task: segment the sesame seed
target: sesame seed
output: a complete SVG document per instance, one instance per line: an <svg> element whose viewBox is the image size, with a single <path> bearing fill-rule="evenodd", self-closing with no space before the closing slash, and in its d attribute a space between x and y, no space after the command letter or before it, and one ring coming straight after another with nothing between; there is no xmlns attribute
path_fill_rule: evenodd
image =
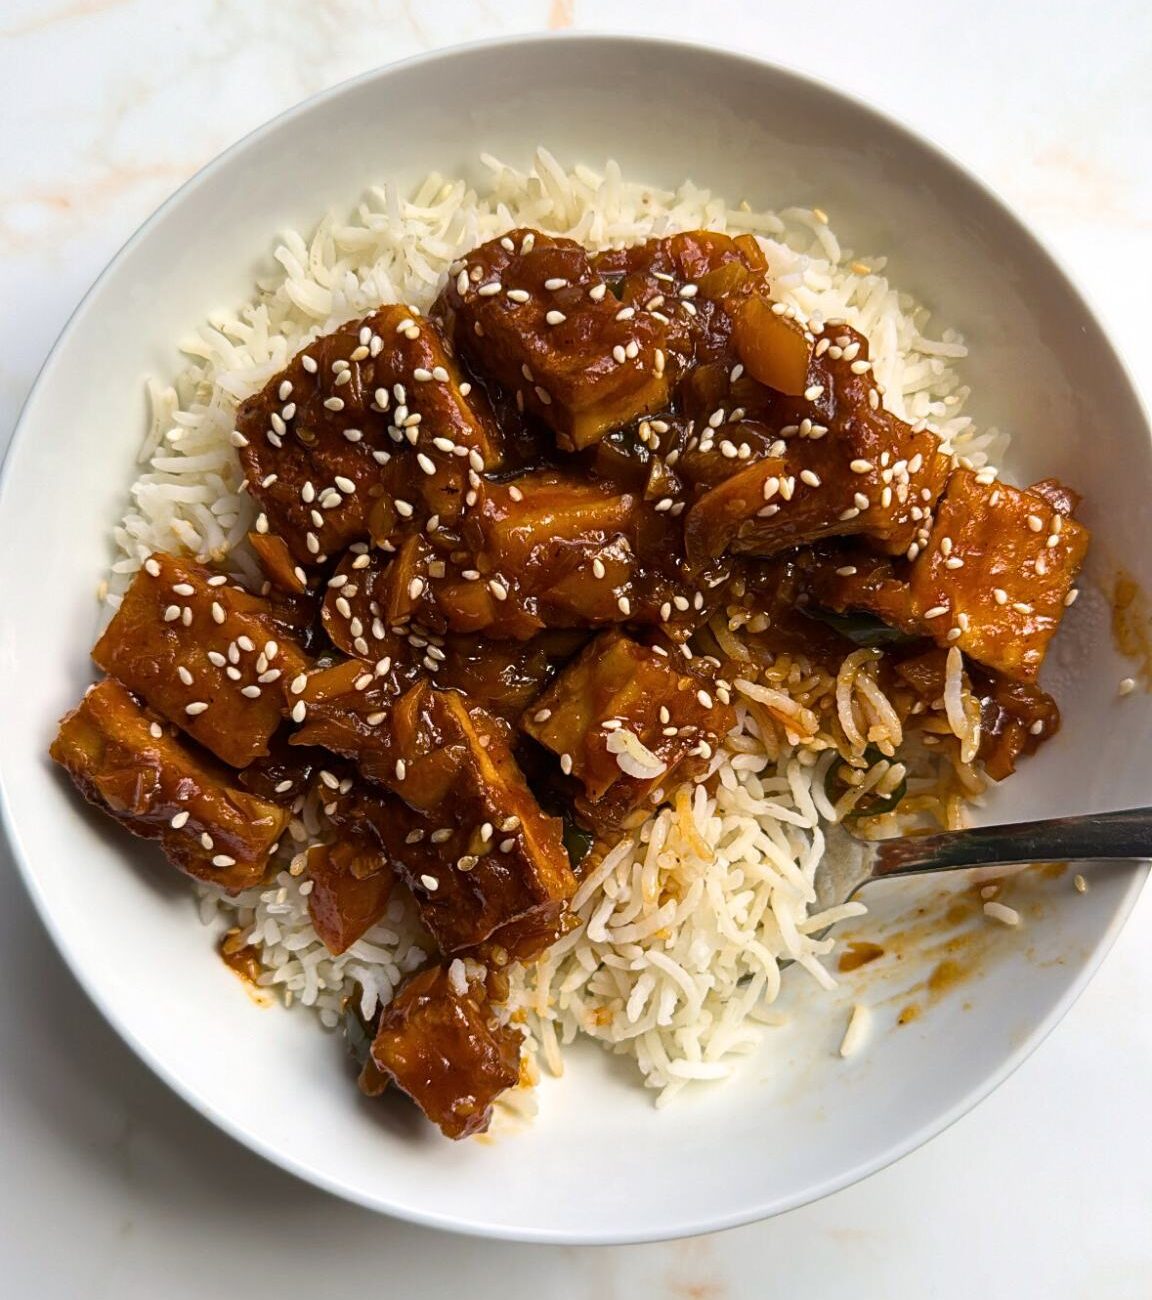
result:
<svg viewBox="0 0 1152 1300"><path fill-rule="evenodd" d="M552 715L552 710L548 708L542 708L535 713L533 719L537 723L542 723L547 721Z"/></svg>
<svg viewBox="0 0 1152 1300"><path fill-rule="evenodd" d="M1077 891L1082 894L1086 892L1088 887L1085 877L1081 874L1077 874L1074 878L1074 886Z"/></svg>
<svg viewBox="0 0 1152 1300"><path fill-rule="evenodd" d="M417 576L411 579L407 589L410 600L417 600L423 592L425 587L425 582L421 577Z"/></svg>
<svg viewBox="0 0 1152 1300"><path fill-rule="evenodd" d="M551 395L542 386L536 386L534 390L537 397L543 405L551 405L552 401Z"/></svg>
<svg viewBox="0 0 1152 1300"><path fill-rule="evenodd" d="M192 674L185 666L181 665L177 668L178 677L184 685L192 686L194 678Z"/></svg>
<svg viewBox="0 0 1152 1300"><path fill-rule="evenodd" d="M562 772L566 775L572 774L573 766L573 760L570 753L565 752L561 754L559 762Z"/></svg>
<svg viewBox="0 0 1152 1300"><path fill-rule="evenodd" d="M298 724L303 723L307 714L307 704L302 700L298 700L294 706L290 715L292 721Z"/></svg>
<svg viewBox="0 0 1152 1300"><path fill-rule="evenodd" d="M618 321L629 321L635 317L635 308L630 306L626 306L617 311L615 318Z"/></svg>
<svg viewBox="0 0 1152 1300"><path fill-rule="evenodd" d="M622 345L618 344L612 348L612 354L615 361L619 364L624 364L627 359L625 350Z"/></svg>
<svg viewBox="0 0 1152 1300"><path fill-rule="evenodd" d="M395 776L397 780L404 781L406 774L406 764L404 758L398 758L395 763Z"/></svg>
<svg viewBox="0 0 1152 1300"><path fill-rule="evenodd" d="M478 288L477 292L479 296L489 297L500 293L503 286L501 282L498 280L483 285Z"/></svg>
<svg viewBox="0 0 1152 1300"><path fill-rule="evenodd" d="M209 706L207 702L195 701L185 706L185 713L189 716L197 716L205 712Z"/></svg>
<svg viewBox="0 0 1152 1300"><path fill-rule="evenodd" d="M262 694L259 685L252 684L244 686L241 690L241 694L248 698L257 698Z"/></svg>
<svg viewBox="0 0 1152 1300"><path fill-rule="evenodd" d="M435 475L436 471L436 466L429 456L422 452L417 454L417 461L421 469L426 475L431 476Z"/></svg>
<svg viewBox="0 0 1152 1300"><path fill-rule="evenodd" d="M334 395L324 399L323 406L328 410L334 412L338 412L344 409L345 403L340 397Z"/></svg>
<svg viewBox="0 0 1152 1300"><path fill-rule="evenodd" d="M163 619L164 622L172 622L181 617L181 610L179 606L175 605L170 605L164 610Z"/></svg>
<svg viewBox="0 0 1152 1300"><path fill-rule="evenodd" d="M799 476L802 482L814 488L818 487L822 484L819 476L813 471L809 469L803 469Z"/></svg>
<svg viewBox="0 0 1152 1300"><path fill-rule="evenodd" d="M508 837L500 842L499 847L499 851L504 854L508 854L514 851L516 845L516 841L514 837Z"/></svg>
<svg viewBox="0 0 1152 1300"><path fill-rule="evenodd" d="M567 279L560 277L551 277L544 281L544 288L549 291L553 292L568 286L569 282Z"/></svg>
<svg viewBox="0 0 1152 1300"><path fill-rule="evenodd" d="M170 821L170 827L177 830L184 827L189 820L190 814L188 810L182 810L173 815Z"/></svg>
<svg viewBox="0 0 1152 1300"><path fill-rule="evenodd" d="M711 709L713 706L713 700L711 696L707 691L701 689L696 692L696 697L701 706L706 709Z"/></svg>
<svg viewBox="0 0 1152 1300"><path fill-rule="evenodd" d="M1038 533L1044 530L1044 526L1042 519L1038 516L1034 514L1029 514L1027 518L1028 527L1034 532Z"/></svg>
<svg viewBox="0 0 1152 1300"><path fill-rule="evenodd" d="M804 399L810 401L815 401L824 393L824 385L810 385L804 392Z"/></svg>
<svg viewBox="0 0 1152 1300"><path fill-rule="evenodd" d="M1120 682L1118 686L1118 695L1125 696L1132 693L1136 687L1136 682L1134 678L1130 677L1125 677Z"/></svg>
<svg viewBox="0 0 1152 1300"><path fill-rule="evenodd" d="M401 517L407 519L412 517L414 513L414 509L412 505L405 500L397 498L393 503L396 511Z"/></svg>
<svg viewBox="0 0 1152 1300"><path fill-rule="evenodd" d="M161 739L163 736L163 729L158 722L151 722L149 729L149 734L154 739Z"/></svg>
<svg viewBox="0 0 1152 1300"><path fill-rule="evenodd" d="M489 580L488 587L492 594L497 600L502 601L506 600L508 596L508 588L501 582L494 578Z"/></svg>
<svg viewBox="0 0 1152 1300"><path fill-rule="evenodd" d="M520 289L512 289L507 291L507 297L514 302L518 304L522 304L528 302L530 298L530 294L526 290Z"/></svg>
<svg viewBox="0 0 1152 1300"><path fill-rule="evenodd" d="M546 323L550 326L555 326L563 323L567 319L563 312L556 310L551 310L546 313L545 318Z"/></svg>
<svg viewBox="0 0 1152 1300"><path fill-rule="evenodd" d="M365 719L366 723L370 726L379 726L387 719L388 715L387 711L377 711L367 715Z"/></svg>
<svg viewBox="0 0 1152 1300"><path fill-rule="evenodd" d="M428 874L422 874L420 877L421 884L429 891L436 891L439 886L438 880L434 877Z"/></svg>
<svg viewBox="0 0 1152 1300"><path fill-rule="evenodd" d="M627 596L622 595L617 598L617 605L619 610L625 617L629 617L631 612L630 602Z"/></svg>
<svg viewBox="0 0 1152 1300"><path fill-rule="evenodd" d="M847 577L856 575L858 571L856 567L851 565L848 565L837 568L835 572L838 576Z"/></svg>
<svg viewBox="0 0 1152 1300"><path fill-rule="evenodd" d="M219 868L226 868L236 865L236 859L228 855L220 854L212 857L212 865Z"/></svg>
<svg viewBox="0 0 1152 1300"><path fill-rule="evenodd" d="M607 285L600 283L590 288L588 292L589 298L593 301L598 302L603 299L607 291Z"/></svg>
<svg viewBox="0 0 1152 1300"><path fill-rule="evenodd" d="M942 604L933 607L925 612L924 617L927 621L947 614L949 606Z"/></svg>
<svg viewBox="0 0 1152 1300"><path fill-rule="evenodd" d="M598 579L604 579L606 572L605 565L599 557L594 557L592 564L593 575Z"/></svg>
<svg viewBox="0 0 1152 1300"><path fill-rule="evenodd" d="M1065 607L1069 607L1074 604L1079 595L1079 590L1074 588L1069 590L1064 600Z"/></svg>

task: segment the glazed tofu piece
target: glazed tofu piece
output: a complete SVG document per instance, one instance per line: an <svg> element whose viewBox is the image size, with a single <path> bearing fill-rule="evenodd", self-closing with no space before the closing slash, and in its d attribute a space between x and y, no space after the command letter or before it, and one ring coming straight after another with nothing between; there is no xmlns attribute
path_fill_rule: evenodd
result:
<svg viewBox="0 0 1152 1300"><path fill-rule="evenodd" d="M807 370L812 350L812 337L785 315L785 308L772 302L765 255L753 235L730 236L724 233L697 230L646 241L630 248L608 251L595 257L594 268L611 283L623 303L662 322L668 334L668 346L681 370L688 366L722 366L726 371L739 362L755 379L786 393L800 395L807 386Z"/></svg>
<svg viewBox="0 0 1152 1300"><path fill-rule="evenodd" d="M306 898L314 929L334 956L343 953L360 938L384 915L395 878L379 848L367 839L346 835L335 843L315 846L307 851L305 873L313 885Z"/></svg>
<svg viewBox="0 0 1152 1300"><path fill-rule="evenodd" d="M950 478L928 543L911 568L910 587L912 598L938 642L958 645L968 656L1018 681L1033 682L1065 611L1065 604L1088 547L1089 531L1037 493L998 482L971 470L957 470Z"/></svg>
<svg viewBox="0 0 1152 1300"><path fill-rule="evenodd" d="M285 707L285 685L309 666L309 658L276 618L273 606L188 558L156 553L146 561L91 655L98 665L230 766L240 768L269 752L269 740L280 724Z"/></svg>
<svg viewBox="0 0 1152 1300"><path fill-rule="evenodd" d="M63 719L50 756L65 769L85 798L139 837L156 840L174 866L188 875L235 893L259 883L289 818L288 810L235 786L232 774L185 744L157 715L146 710L120 683L109 677L90 689L77 708Z"/></svg>
<svg viewBox="0 0 1152 1300"><path fill-rule="evenodd" d="M642 509L639 496L603 480L585 480L564 471L546 469L524 474L513 482L482 484L476 505L461 529L461 551L441 566L425 554L420 567L390 579L387 591L401 603L405 594L412 600L407 612L413 622L436 631L526 640L546 628L588 628L630 620L650 624L671 620L672 601L678 592L680 521L666 512Z"/></svg>
<svg viewBox="0 0 1152 1300"><path fill-rule="evenodd" d="M352 322L308 345L257 395L240 404L235 441L253 495L263 510L259 531L281 538L296 567L307 573L357 540L396 538L430 515L454 523L463 509L470 473L499 466L503 455L500 437L485 401L461 375L437 327L404 306L386 306L363 320Z"/></svg>
<svg viewBox="0 0 1152 1300"><path fill-rule="evenodd" d="M741 466L710 489L690 508L685 521L685 545L694 563L713 558L727 550L764 556L831 536L864 535L879 551L913 558L928 537L934 507L948 475L951 461L939 450L939 440L928 429L911 427L884 410L869 366L866 339L845 326L835 326L819 338L808 376L811 381L802 401L778 401L771 413L780 436L766 447L760 422L754 422L747 460L729 452L726 443L737 451L744 435L731 410L717 407L691 455L697 459L711 454L717 465Z"/></svg>
<svg viewBox="0 0 1152 1300"><path fill-rule="evenodd" d="M575 241L517 229L478 248L468 255L443 294L442 307L458 348L472 358L477 368L517 395L517 404L549 425L564 449L582 449L641 414L663 408L668 394L666 327L654 316L622 307L593 268L586 250Z"/></svg>
<svg viewBox="0 0 1152 1300"><path fill-rule="evenodd" d="M597 825L612 823L649 800L656 789L670 790L705 765L716 744L735 724L735 711L719 698L716 686L677 670L668 657L614 630L598 636L523 716L521 730L559 757L562 770L581 785L589 818Z"/></svg>
<svg viewBox="0 0 1152 1300"><path fill-rule="evenodd" d="M358 660L343 660L295 678L289 687L293 702L291 718L299 724L291 737L291 746L317 747L353 760L368 777L382 780L394 763L387 737L393 704L419 674L411 665L384 657L374 666Z"/></svg>
<svg viewBox="0 0 1152 1300"><path fill-rule="evenodd" d="M406 1093L448 1138L459 1139L486 1131L491 1120L492 1104L501 1092L518 1084L522 1036L517 1029L497 1023L482 984L469 981L454 968L431 967L410 978L382 1012L371 1050L371 1059L379 1071Z"/></svg>
<svg viewBox="0 0 1152 1300"><path fill-rule="evenodd" d="M454 691L443 691L421 681L394 705L380 761L374 762L370 775L396 793L422 820L405 831L406 851L396 866L418 900L423 920L445 953L471 948L496 934L502 927L527 917L560 924L576 884L564 847L560 820L544 814L512 755L504 725Z"/></svg>

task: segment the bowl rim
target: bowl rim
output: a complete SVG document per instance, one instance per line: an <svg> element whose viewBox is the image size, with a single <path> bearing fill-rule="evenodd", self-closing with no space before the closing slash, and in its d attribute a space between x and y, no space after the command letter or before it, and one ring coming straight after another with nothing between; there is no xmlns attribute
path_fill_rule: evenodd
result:
<svg viewBox="0 0 1152 1300"><path fill-rule="evenodd" d="M585 1232L577 1228L521 1228L421 1210L361 1190L295 1159L292 1155L244 1129L169 1069L88 980L83 965L58 927L20 835L5 776L7 750L0 747L0 827L19 874L56 949L87 998L140 1060L182 1100L233 1139L288 1173L345 1200L418 1226L495 1240L556 1245L620 1245L677 1239L741 1226L808 1205L881 1171L942 1133L991 1094L1029 1058L1073 1006L1096 973L1131 914L1152 863L1136 863L1112 919L1062 995L994 1071L953 1105L880 1153L810 1187L738 1210L669 1222L658 1231ZM983 196L1034 249L1098 333L1116 365L1150 438L1149 407L1123 353L1117 349L1090 297L1054 253L996 189L929 134L911 126L851 90L835 86L816 73L780 60L705 42L633 32L569 31L557 33L528 32L481 39L428 50L371 68L306 97L248 131L189 176L126 238L73 308L41 365L21 407L0 467L0 520L3 514L38 396L53 379L61 350L90 312L102 286L187 196L273 132L371 82L420 65L450 62L497 48L541 49L557 41L587 45L654 46L728 60L752 71L789 79L829 96L919 148L926 149Z"/></svg>

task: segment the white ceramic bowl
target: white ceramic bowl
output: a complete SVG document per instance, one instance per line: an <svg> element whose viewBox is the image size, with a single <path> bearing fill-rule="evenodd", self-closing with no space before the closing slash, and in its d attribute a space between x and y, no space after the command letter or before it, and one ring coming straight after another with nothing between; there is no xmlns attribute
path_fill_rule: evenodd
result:
<svg viewBox="0 0 1152 1300"><path fill-rule="evenodd" d="M627 174L670 186L687 177L759 207L819 203L854 248L889 254L891 275L968 335L974 413L1017 433L1009 468L1020 480L1057 473L1086 493L1085 518L1097 534L1089 574L1105 584L1118 560L1152 588L1152 554L1143 537L1152 472L1148 428L1128 380L1088 309L1044 251L996 199L932 146L839 92L748 58L655 40L580 38L522 40L457 49L378 71L305 103L231 149L170 199L115 259L74 316L39 379L7 462L0 499L0 701L4 817L29 888L65 959L106 1016L161 1077L228 1132L295 1173L348 1198L419 1222L494 1236L572 1242L615 1242L695 1233L748 1221L802 1204L867 1175L940 1131L999 1083L1046 1034L1084 985L1128 913L1144 874L1135 868L1102 870L1082 897L1063 879L1023 889L1024 931L988 928L954 950L978 968L962 989L936 1002L914 984L942 958L944 939L904 937L906 959L892 977L871 976L862 993L877 1007L876 1032L866 1051L846 1063L834 1055L854 989L821 1000L798 978L784 1000L798 1014L733 1081L657 1112L620 1063L593 1049L572 1055L568 1076L541 1089L542 1116L533 1130L487 1142L448 1144L401 1107L363 1103L341 1068L341 1047L308 1017L255 1008L217 958L181 881L103 819L87 813L44 755L56 721L90 681L96 586L109 557L108 530L122 509L143 421L142 378L177 366L174 343L213 308L243 300L276 232L353 202L372 181L414 181L429 170L473 174L483 149L523 164L541 141L567 162L618 159ZM1104 603L1089 585L1062 636L1052 676L1065 713L1064 731L993 800L989 815L1010 819L1149 803L1147 696L1115 697L1125 667L1111 648ZM877 927L898 927L912 905L939 911L937 885L876 892ZM926 1009L919 1021L897 1028L894 1013L909 1000Z"/></svg>

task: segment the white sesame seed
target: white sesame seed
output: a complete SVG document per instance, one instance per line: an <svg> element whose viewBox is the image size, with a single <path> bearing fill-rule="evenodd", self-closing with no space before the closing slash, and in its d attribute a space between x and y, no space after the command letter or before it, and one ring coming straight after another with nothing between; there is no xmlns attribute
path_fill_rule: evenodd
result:
<svg viewBox="0 0 1152 1300"><path fill-rule="evenodd" d="M207 710L209 706L207 702L195 701L185 706L185 713L189 716L198 716Z"/></svg>
<svg viewBox="0 0 1152 1300"><path fill-rule="evenodd" d="M1136 687L1136 682L1134 678L1130 677L1126 677L1120 681L1118 688L1118 695L1125 696L1132 693Z"/></svg>
<svg viewBox="0 0 1152 1300"><path fill-rule="evenodd" d="M630 602L627 596L622 595L617 598L617 605L619 610L625 617L629 617L631 613L631 609Z"/></svg>
<svg viewBox="0 0 1152 1300"><path fill-rule="evenodd" d="M612 348L612 354L615 361L619 364L624 364L627 359L625 349L622 345L618 344Z"/></svg>
<svg viewBox="0 0 1152 1300"><path fill-rule="evenodd" d="M489 580L488 587L492 594L497 600L502 601L506 600L508 596L508 589L502 582L494 578Z"/></svg>
<svg viewBox="0 0 1152 1300"><path fill-rule="evenodd" d="M439 886L438 880L434 877L428 874L422 874L420 877L421 884L429 891L436 891Z"/></svg>
<svg viewBox="0 0 1152 1300"><path fill-rule="evenodd" d="M307 714L307 705L303 700L299 700L293 707L290 715L292 721L298 724L304 722Z"/></svg>
<svg viewBox="0 0 1152 1300"><path fill-rule="evenodd" d="M394 772L397 780L404 781L406 774L406 761L402 758L398 758L395 762Z"/></svg>
<svg viewBox="0 0 1152 1300"><path fill-rule="evenodd" d="M233 857L222 854L212 857L212 865L219 868L226 868L236 865L236 861Z"/></svg>
<svg viewBox="0 0 1152 1300"><path fill-rule="evenodd" d="M190 815L189 810L181 810L172 816L170 823L171 828L179 830L185 826L189 819Z"/></svg>
<svg viewBox="0 0 1152 1300"><path fill-rule="evenodd" d="M546 323L550 326L555 326L563 323L567 319L563 312L556 310L551 310L546 313L545 318Z"/></svg>
<svg viewBox="0 0 1152 1300"><path fill-rule="evenodd" d="M562 772L566 775L572 774L573 766L573 760L570 753L564 752L560 757L559 762Z"/></svg>
<svg viewBox="0 0 1152 1300"><path fill-rule="evenodd" d="M706 691L701 689L696 692L696 697L701 706L706 709L711 709L713 706L713 701L711 695Z"/></svg>
<svg viewBox="0 0 1152 1300"><path fill-rule="evenodd" d="M501 282L498 280L483 285L478 288L477 292L479 296L489 297L500 293L503 286Z"/></svg>
<svg viewBox="0 0 1152 1300"><path fill-rule="evenodd" d="M601 283L591 287L588 292L589 298L593 301L598 302L603 299L607 291L607 286Z"/></svg>

